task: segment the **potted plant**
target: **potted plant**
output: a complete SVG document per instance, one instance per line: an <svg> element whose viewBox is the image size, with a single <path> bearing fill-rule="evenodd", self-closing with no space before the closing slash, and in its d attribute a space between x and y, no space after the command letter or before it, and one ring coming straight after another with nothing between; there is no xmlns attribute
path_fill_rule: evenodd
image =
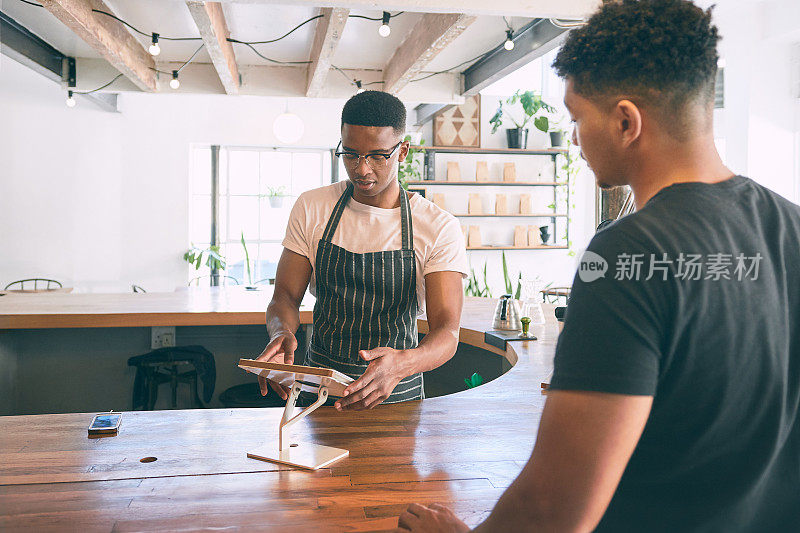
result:
<svg viewBox="0 0 800 533"><path fill-rule="evenodd" d="M256 290L259 288L253 284L252 277L251 265L250 265L248 249L247 249L244 235L242 230L241 235L241 243L244 249L245 255L245 262L247 277L247 284L245 287L246 290Z"/></svg>
<svg viewBox="0 0 800 533"><path fill-rule="evenodd" d="M564 122L563 116L553 116L549 120L549 134L552 148L564 147L567 131L562 125Z"/></svg>
<svg viewBox="0 0 800 533"><path fill-rule="evenodd" d="M402 188L408 190L408 181L421 181L422 178L419 158L413 157L417 154L424 153L425 149L421 147L425 144L425 140L420 138L419 143L420 147L418 147L411 146L405 159L400 162L398 173L398 179ZM412 135L406 135L403 140L410 142L412 141Z"/></svg>
<svg viewBox="0 0 800 533"><path fill-rule="evenodd" d="M197 247L192 243L192 247L184 254L183 259L194 266L197 271L203 265L207 266L212 271L211 280L213 285L218 285L220 276L214 272L224 271L226 267L226 263L225 259L220 252L219 246L213 245L205 249L201 249Z"/></svg>
<svg viewBox="0 0 800 533"><path fill-rule="evenodd" d="M284 186L274 187L267 187L267 192L266 196L268 197L271 208L281 208L283 205L283 198L287 196Z"/></svg>
<svg viewBox="0 0 800 533"><path fill-rule="evenodd" d="M506 128L508 148L527 148L528 131L525 127L532 118L535 127L544 133L548 132L549 126L549 118L543 113L547 112L551 113L555 112L555 108L544 102L536 92L518 90L510 97L505 100L505 104L512 106L519 103L522 108L524 118L519 123L504 107L504 101L500 100L498 109L489 122L492 126L492 135L503 123L504 116L510 119L516 128Z"/></svg>
<svg viewBox="0 0 800 533"><path fill-rule="evenodd" d="M471 296L488 298L492 297L491 291L488 285L487 274L487 264L485 261L483 271L483 288L480 287L478 278L473 268L471 268L471 275L468 279L468 283L465 287L465 296Z"/></svg>

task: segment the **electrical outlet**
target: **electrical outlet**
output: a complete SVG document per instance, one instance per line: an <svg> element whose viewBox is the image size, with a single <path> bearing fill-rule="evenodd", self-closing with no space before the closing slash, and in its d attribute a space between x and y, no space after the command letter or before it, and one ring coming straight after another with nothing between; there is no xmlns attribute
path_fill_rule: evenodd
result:
<svg viewBox="0 0 800 533"><path fill-rule="evenodd" d="M151 349L156 349L166 347L174 347L175 345L176 332L175 327L151 327Z"/></svg>

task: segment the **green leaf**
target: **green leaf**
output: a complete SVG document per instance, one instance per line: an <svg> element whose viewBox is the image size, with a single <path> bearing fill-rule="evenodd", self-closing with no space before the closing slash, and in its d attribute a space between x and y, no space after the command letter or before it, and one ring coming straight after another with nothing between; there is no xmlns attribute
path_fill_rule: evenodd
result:
<svg viewBox="0 0 800 533"><path fill-rule="evenodd" d="M506 290L506 294L512 294L512 285L511 281L509 277L506 257L504 251L502 253L502 262L504 279Z"/></svg>
<svg viewBox="0 0 800 533"><path fill-rule="evenodd" d="M547 117L543 116L539 116L534 119L534 126L538 129L544 132L547 132L549 128L549 122Z"/></svg>

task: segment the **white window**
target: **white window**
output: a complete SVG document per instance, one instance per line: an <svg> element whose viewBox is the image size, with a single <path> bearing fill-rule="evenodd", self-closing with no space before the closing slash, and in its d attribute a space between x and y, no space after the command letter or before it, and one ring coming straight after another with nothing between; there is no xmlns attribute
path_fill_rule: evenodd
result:
<svg viewBox="0 0 800 533"><path fill-rule="evenodd" d="M224 274L236 278L240 284L254 283L275 277L276 267L282 251L281 245L292 206L300 193L331 183L331 151L322 149L224 147L220 147L218 191L219 199L219 225L217 229L221 253L228 263ZM193 149L190 242L201 248L208 248L211 236L211 148L197 146ZM241 242L243 233L251 267L250 280L245 265L245 250ZM192 277L210 274L204 266L198 271L192 270ZM280 195L278 200L272 199L276 193Z"/></svg>

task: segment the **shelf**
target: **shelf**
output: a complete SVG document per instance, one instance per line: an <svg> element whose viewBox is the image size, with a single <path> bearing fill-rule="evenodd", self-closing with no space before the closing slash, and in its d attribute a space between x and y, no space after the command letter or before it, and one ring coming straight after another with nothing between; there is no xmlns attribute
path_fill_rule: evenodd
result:
<svg viewBox="0 0 800 533"><path fill-rule="evenodd" d="M518 181L512 182L490 181L483 182L473 181L456 181L434 180L424 180L420 181L409 181L406 183L410 186L441 185L452 185L475 186L561 186L566 186L567 182L522 182Z"/></svg>
<svg viewBox="0 0 800 533"><path fill-rule="evenodd" d="M516 214L460 214L450 213L459 218L471 217L476 218L492 218L496 217L515 218L544 218L565 217L569 216L567 214L547 213Z"/></svg>
<svg viewBox="0 0 800 533"><path fill-rule="evenodd" d="M511 246L492 246L470 247L465 248L469 251L474 250L479 250L483 251L490 250L527 250L550 249L568 249L568 246L558 245L542 245L538 246L517 247Z"/></svg>
<svg viewBox="0 0 800 533"><path fill-rule="evenodd" d="M412 148L441 153L482 154L495 154L518 155L554 155L567 153L567 148L564 147L560 148L538 149L513 149L491 148L459 147L416 146L412 146Z"/></svg>

